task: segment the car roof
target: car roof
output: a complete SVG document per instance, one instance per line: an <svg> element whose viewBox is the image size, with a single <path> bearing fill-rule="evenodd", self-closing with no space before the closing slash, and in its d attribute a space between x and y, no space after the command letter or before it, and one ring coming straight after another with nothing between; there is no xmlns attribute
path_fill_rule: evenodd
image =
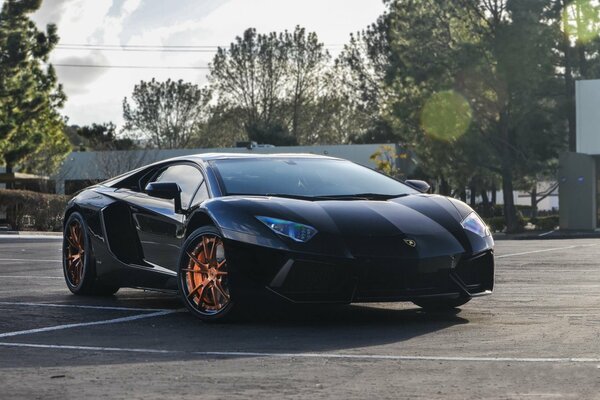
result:
<svg viewBox="0 0 600 400"><path fill-rule="evenodd" d="M178 157L162 161L162 162L169 161L183 161L187 160L192 161L199 161L203 162L216 160L239 159L277 159L281 158L292 159L318 159L341 160L340 158L331 157L322 155L307 153L275 153L271 154L251 153L201 153L199 154L195 154Z"/></svg>
<svg viewBox="0 0 600 400"><path fill-rule="evenodd" d="M178 162L191 162L199 164L215 160L242 159L279 159L283 158L288 159L310 159L333 160L344 161L343 159L321 155L306 153L277 153L271 154L249 153L200 153L198 154L186 155L158 161L127 172L102 182L101 185L110 186L144 170L159 165L166 165Z"/></svg>

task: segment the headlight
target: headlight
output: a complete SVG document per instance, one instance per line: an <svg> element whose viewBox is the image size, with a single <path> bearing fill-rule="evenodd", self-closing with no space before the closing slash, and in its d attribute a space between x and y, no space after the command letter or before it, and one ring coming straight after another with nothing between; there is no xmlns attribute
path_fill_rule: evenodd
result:
<svg viewBox="0 0 600 400"><path fill-rule="evenodd" d="M313 227L298 223L264 216L256 216L256 218L276 233L280 235L288 237L298 242L308 242L318 231Z"/></svg>
<svg viewBox="0 0 600 400"><path fill-rule="evenodd" d="M473 212L467 216L461 223L464 229L474 233L482 237L490 236L491 233L486 225L477 214L476 212Z"/></svg>

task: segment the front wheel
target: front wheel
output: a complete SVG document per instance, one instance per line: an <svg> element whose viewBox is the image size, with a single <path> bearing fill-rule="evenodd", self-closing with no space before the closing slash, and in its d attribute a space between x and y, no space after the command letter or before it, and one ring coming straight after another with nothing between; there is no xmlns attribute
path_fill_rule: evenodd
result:
<svg viewBox="0 0 600 400"><path fill-rule="evenodd" d="M234 305L230 292L229 277L230 271L228 267L224 244L221 234L215 227L207 226L198 229L191 234L184 244L179 264L178 281L180 294L185 305L195 316L204 321L222 321L231 318Z"/></svg>
<svg viewBox="0 0 600 400"><path fill-rule="evenodd" d="M437 298L433 297L431 298L424 298L416 300L413 300L413 303L427 311L447 311L461 306L469 302L472 299L467 297L449 298Z"/></svg>

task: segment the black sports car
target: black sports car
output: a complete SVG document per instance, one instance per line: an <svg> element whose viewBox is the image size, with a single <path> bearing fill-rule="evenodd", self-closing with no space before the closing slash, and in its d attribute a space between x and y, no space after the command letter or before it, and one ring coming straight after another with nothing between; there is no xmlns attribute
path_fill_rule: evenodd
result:
<svg viewBox="0 0 600 400"><path fill-rule="evenodd" d="M492 293L494 278L493 240L487 227L469 206L454 199L425 193L430 187L423 181L400 182L367 168L342 159L311 155L200 154L167 160L138 169L84 190L69 202L64 217L63 267L68 288L75 294L114 294L121 286L176 291L190 311L202 320L216 320L231 316L233 311L243 306L274 297L298 303L333 303L411 301L424 308L451 308L461 306L473 297Z"/></svg>

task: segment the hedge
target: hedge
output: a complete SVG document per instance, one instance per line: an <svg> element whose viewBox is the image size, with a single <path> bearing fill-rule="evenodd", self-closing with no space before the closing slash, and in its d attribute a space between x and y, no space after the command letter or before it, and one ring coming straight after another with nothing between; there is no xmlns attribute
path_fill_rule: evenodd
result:
<svg viewBox="0 0 600 400"><path fill-rule="evenodd" d="M0 189L0 207L6 210L8 222L13 229L18 230L61 231L63 214L67 203L70 198L69 196L34 192L21 190L16 190Z"/></svg>
<svg viewBox="0 0 600 400"><path fill-rule="evenodd" d="M490 227L491 232L501 232L505 231L506 227L505 218L502 216L497 216L499 217L483 218L485 223ZM517 215L518 231L523 231L528 221L520 215Z"/></svg>
<svg viewBox="0 0 600 400"><path fill-rule="evenodd" d="M559 216L549 216L545 217L539 217L534 219L533 218L531 222L535 224L537 230L549 231L553 230L557 227L559 226Z"/></svg>

